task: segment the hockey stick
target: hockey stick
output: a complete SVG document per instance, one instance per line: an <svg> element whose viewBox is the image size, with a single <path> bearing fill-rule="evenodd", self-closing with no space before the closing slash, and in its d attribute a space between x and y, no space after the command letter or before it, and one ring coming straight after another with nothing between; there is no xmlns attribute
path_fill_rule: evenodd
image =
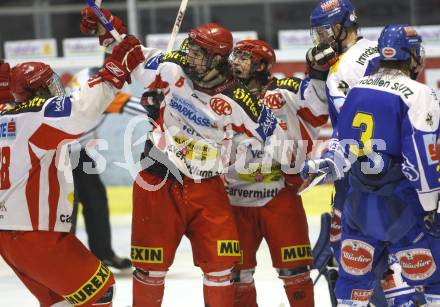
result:
<svg viewBox="0 0 440 307"><path fill-rule="evenodd" d="M97 3L101 4L99 3L102 1L98 0L96 4L93 0L87 0L87 2L88 6L92 9L103 24L104 26L110 33L117 42L121 42L122 41L122 37L121 36L113 26L107 19L100 8L97 4Z"/></svg>
<svg viewBox="0 0 440 307"><path fill-rule="evenodd" d="M173 28L168 45L166 50L166 54L167 53L171 52L174 46L178 32L179 32L184 16L186 11L188 0L182 0Z"/></svg>

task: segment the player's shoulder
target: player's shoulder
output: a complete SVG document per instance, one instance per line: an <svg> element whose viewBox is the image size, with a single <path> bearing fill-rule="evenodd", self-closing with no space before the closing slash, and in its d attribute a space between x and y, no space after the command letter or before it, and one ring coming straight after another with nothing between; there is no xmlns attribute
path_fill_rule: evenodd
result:
<svg viewBox="0 0 440 307"><path fill-rule="evenodd" d="M45 118L55 118L66 117L70 116L72 108L72 104L70 96L55 96L50 98L36 97L32 98L25 102L18 104L13 108L3 112L2 115L33 114L41 113Z"/></svg>
<svg viewBox="0 0 440 307"><path fill-rule="evenodd" d="M161 62L162 63L172 63L183 67L187 65L187 60L186 53L180 50L176 50L162 55Z"/></svg>
<svg viewBox="0 0 440 307"><path fill-rule="evenodd" d="M261 99L251 92L247 86L237 80L234 80L227 85L229 86L225 86L220 93L225 96L231 100L251 118L254 122L258 122L263 106Z"/></svg>
<svg viewBox="0 0 440 307"><path fill-rule="evenodd" d="M48 99L41 97L33 97L27 101L15 105L13 108L3 111L2 115L15 115L25 113L34 113L42 111L46 102L48 101Z"/></svg>
<svg viewBox="0 0 440 307"><path fill-rule="evenodd" d="M270 85L268 89L271 90L278 90L276 89L283 90L287 90L296 94L300 89L302 79L295 77L286 77L288 78L284 78L278 79L279 78L274 78L271 85Z"/></svg>
<svg viewBox="0 0 440 307"><path fill-rule="evenodd" d="M330 69L330 75L335 73L344 74L356 74L357 71L361 71L363 77L363 73L368 66L369 62L373 59L379 56L377 42L372 41L364 38L360 38L357 42L341 55L339 56L338 60Z"/></svg>
<svg viewBox="0 0 440 307"><path fill-rule="evenodd" d="M361 79L355 87L371 89L384 92L387 92L396 96L399 96L404 103L409 106L413 104L420 105L422 101L437 100L434 90L427 85L414 80L403 74L397 75L393 72L385 73L381 70L376 73Z"/></svg>
<svg viewBox="0 0 440 307"><path fill-rule="evenodd" d="M346 51L345 55L347 60L353 61L355 63L363 66L368 64L368 61L372 58L379 56L377 42L373 41L363 38L361 38L351 47Z"/></svg>

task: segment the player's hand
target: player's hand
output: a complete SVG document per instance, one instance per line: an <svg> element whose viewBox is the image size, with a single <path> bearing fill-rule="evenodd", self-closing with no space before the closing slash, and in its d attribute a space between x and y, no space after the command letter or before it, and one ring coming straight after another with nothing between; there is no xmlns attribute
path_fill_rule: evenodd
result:
<svg viewBox="0 0 440 307"><path fill-rule="evenodd" d="M0 104L9 103L14 102L15 99L10 91L10 65L2 60L0 58Z"/></svg>
<svg viewBox="0 0 440 307"><path fill-rule="evenodd" d="M92 8L88 7L84 7L81 12L82 18L81 17L80 31L87 35L98 35L99 39L100 45L106 47L113 43L114 39L110 33L104 27L99 19L96 15ZM107 20L111 23L117 32L122 35L127 33L127 28L119 17L111 14L111 12L107 9L102 9L102 11Z"/></svg>
<svg viewBox="0 0 440 307"><path fill-rule="evenodd" d="M330 183L343 178L344 175L343 168L336 163L333 158L327 157L323 158L312 160L307 160L304 165L303 169L301 170L300 175L304 181L298 190L298 194L299 193L309 186L316 177L321 175L325 175L319 182L318 184Z"/></svg>
<svg viewBox="0 0 440 307"><path fill-rule="evenodd" d="M130 73L141 63L146 59L141 49L141 43L135 36L127 36L124 40L114 47L111 56L107 57L105 60L103 68L99 72L99 73L103 79L112 83L116 87L121 89L125 82L131 83Z"/></svg>
<svg viewBox="0 0 440 307"><path fill-rule="evenodd" d="M148 113L148 115L151 119L156 120L159 118L160 114L160 107L162 100L163 102L164 96L163 92L160 88L155 90L149 90L144 92L141 98L141 104L145 109Z"/></svg>
<svg viewBox="0 0 440 307"><path fill-rule="evenodd" d="M329 139L329 148L319 159L309 160L305 162L304 166L300 172L300 175L304 181L298 191L299 194L310 185L317 176L325 175L318 183L314 182L314 185L319 184L330 183L342 179L351 166L349 162L345 157L342 149L337 139Z"/></svg>
<svg viewBox="0 0 440 307"><path fill-rule="evenodd" d="M321 44L309 49L306 55L307 62L311 65L313 69L324 71L328 70L333 64L335 64L338 58L338 55L329 44Z"/></svg>
<svg viewBox="0 0 440 307"><path fill-rule="evenodd" d="M425 227L427 231L428 234L436 238L440 238L440 214L437 209L430 212L425 216L424 221Z"/></svg>

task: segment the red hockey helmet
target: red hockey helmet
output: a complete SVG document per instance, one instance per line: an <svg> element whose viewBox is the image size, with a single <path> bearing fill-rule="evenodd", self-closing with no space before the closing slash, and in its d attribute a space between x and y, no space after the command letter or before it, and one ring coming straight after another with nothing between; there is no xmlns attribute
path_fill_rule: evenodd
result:
<svg viewBox="0 0 440 307"><path fill-rule="evenodd" d="M227 56L231 52L233 45L233 41L232 34L230 31L216 23L207 23L191 30L189 34L190 41L195 44L205 49L211 55L218 54L222 56Z"/></svg>
<svg viewBox="0 0 440 307"><path fill-rule="evenodd" d="M269 44L261 40L243 40L236 43L234 50L239 50L245 52L250 52L252 59L255 63L260 63L263 59L267 64L267 70L270 70L272 66L275 62L276 58L274 50Z"/></svg>
<svg viewBox="0 0 440 307"><path fill-rule="evenodd" d="M35 95L36 91L42 88L48 88L52 95L61 94L61 86L59 83L59 77L57 76L49 65L39 62L24 62L26 63L19 64L12 68L10 76L10 89L15 98L15 102L22 102L31 98Z"/></svg>

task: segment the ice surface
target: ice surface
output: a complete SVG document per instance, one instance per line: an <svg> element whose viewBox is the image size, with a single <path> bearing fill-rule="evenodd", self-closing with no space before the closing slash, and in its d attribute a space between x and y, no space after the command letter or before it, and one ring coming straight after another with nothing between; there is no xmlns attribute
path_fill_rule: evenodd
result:
<svg viewBox="0 0 440 307"><path fill-rule="evenodd" d="M184 238L177 252L176 259L167 276L163 307L203 307L202 276L201 271L193 265L190 245L188 240ZM289 306L282 284L271 264L271 259L267 245L263 242L257 256L258 264L255 276L258 303L260 307L274 307ZM0 307L39 307L38 302L2 260L0 260L0 287L1 291L0 302ZM128 256L129 252L130 230L130 216L112 217L112 236L113 246L117 254L121 256ZM124 307L131 306L131 272L116 272L117 287L114 307ZM315 287L315 307L331 307L326 281L322 277ZM315 241L319 232L319 216L312 216L308 218L311 241ZM81 223L78 228L78 236L85 243L87 242L84 228ZM311 276L317 276L316 269ZM60 278L69 278L61 275Z"/></svg>

